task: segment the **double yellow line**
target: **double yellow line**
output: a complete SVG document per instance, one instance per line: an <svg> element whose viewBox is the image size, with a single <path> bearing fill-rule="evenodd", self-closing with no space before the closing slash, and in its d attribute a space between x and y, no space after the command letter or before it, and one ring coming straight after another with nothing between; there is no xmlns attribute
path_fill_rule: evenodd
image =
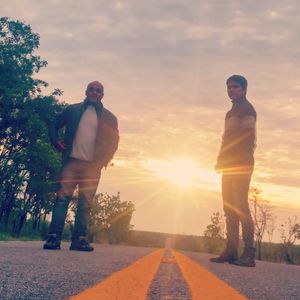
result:
<svg viewBox="0 0 300 300"><path fill-rule="evenodd" d="M245 300L246 298L237 291L201 266L197 263L186 256L176 251L172 250L174 258L163 258L165 249L161 249L153 252L137 261L125 268L119 271L114 273L96 285L70 298L70 300L138 300L146 299L148 290L161 262L173 263L177 263L181 271L184 278L189 286L193 300Z"/></svg>

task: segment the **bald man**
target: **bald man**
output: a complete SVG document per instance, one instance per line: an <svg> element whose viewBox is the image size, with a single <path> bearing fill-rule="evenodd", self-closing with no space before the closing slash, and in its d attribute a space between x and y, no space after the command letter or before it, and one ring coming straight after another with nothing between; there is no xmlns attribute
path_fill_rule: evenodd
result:
<svg viewBox="0 0 300 300"><path fill-rule="evenodd" d="M87 224L88 224L92 200L96 192L101 173L101 169L107 167L117 149L119 140L118 127L117 118L108 110L104 108L101 101L104 95L104 89L102 84L96 81L89 83L85 92L86 98L80 103L69 105L56 118L54 122L50 125L49 132L51 141L55 148L62 153L63 165L59 183L59 188L52 215L48 238L43 248L50 250L59 250L65 221L69 204L76 186L78 186L79 192L75 221L70 250L83 251L93 251L93 247L87 242ZM60 129L64 129L64 138L61 140L58 133Z"/></svg>

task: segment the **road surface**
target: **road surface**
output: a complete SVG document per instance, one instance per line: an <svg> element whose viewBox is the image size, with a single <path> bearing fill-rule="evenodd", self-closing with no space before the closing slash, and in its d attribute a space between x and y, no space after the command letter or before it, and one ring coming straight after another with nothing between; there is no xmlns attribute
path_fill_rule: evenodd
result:
<svg viewBox="0 0 300 300"><path fill-rule="evenodd" d="M171 250L111 245L101 245L95 244L95 251L91 253L85 253L68 250L69 243L63 243L61 251L48 251L42 249L42 242L0 242L0 299L10 300L35 299L70 299L74 300L85 299L131 299L135 300L178 299L184 300L193 299L216 299L291 300L300 300L300 267L266 262L258 262L256 268L246 268L225 264L215 264L208 262L211 255L193 252L180 252Z"/></svg>

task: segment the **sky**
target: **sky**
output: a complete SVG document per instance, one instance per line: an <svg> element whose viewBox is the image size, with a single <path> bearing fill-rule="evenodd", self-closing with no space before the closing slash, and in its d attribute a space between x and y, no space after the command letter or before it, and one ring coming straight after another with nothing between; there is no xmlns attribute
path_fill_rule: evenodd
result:
<svg viewBox="0 0 300 300"><path fill-rule="evenodd" d="M177 0L75 1L0 0L1 14L30 24L33 31L40 34L40 47L37 52L49 65L34 76L49 83L48 93L56 87L64 91L60 100L70 104L82 101L87 83L96 80L101 81L105 88L104 105L118 117L120 133L120 144L114 160L114 165L103 172L98 191L112 194L121 193L121 199L134 202L136 209L132 221L136 229L164 232L202 235L213 212L222 211L222 198L220 192L220 176L213 171L221 140L225 114L232 105L227 96L225 81L232 74L243 74L248 80L248 98L257 111L257 148L255 154L256 164L251 186L262 189L262 198L273 204L278 226L289 217L300 216L300 123L300 52L299 19L300 8L297 0L278 1L228 0L181 1Z"/></svg>

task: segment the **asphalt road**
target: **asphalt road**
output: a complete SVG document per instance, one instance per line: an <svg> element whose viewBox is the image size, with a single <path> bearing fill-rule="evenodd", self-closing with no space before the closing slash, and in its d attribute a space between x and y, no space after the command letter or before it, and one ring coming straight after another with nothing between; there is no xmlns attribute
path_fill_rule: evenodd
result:
<svg viewBox="0 0 300 300"><path fill-rule="evenodd" d="M182 252L186 255L199 263L218 277L239 291L249 299L254 300L300 300L300 266L266 262L258 261L255 268L240 267L228 264L220 264L212 263L208 260L213 255L193 252Z"/></svg>
<svg viewBox="0 0 300 300"><path fill-rule="evenodd" d="M63 243L61 251L42 250L43 242L0 242L0 300L19 300L44 299L55 300L66 299L70 296L76 294L92 285L96 284L114 272L119 270L127 266L136 260L150 253L154 249L148 248L120 246L102 245L95 245L95 252L85 253L68 250L69 243Z"/></svg>
<svg viewBox="0 0 300 300"><path fill-rule="evenodd" d="M165 300L169 299L176 300L174 299L185 300L190 300L191 298L190 290L186 281L185 281L177 264L169 263L161 263L159 268L156 274L148 291L147 300L158 300L165 299ZM166 250L164 258L172 258L173 256L171 252Z"/></svg>
<svg viewBox="0 0 300 300"><path fill-rule="evenodd" d="M0 299L7 300L38 299L65 299L98 283L113 273L125 267L154 250L150 248L104 245L95 245L95 251L91 253L74 252L68 250L69 243L63 243L63 249L59 251L50 251L42 250L42 242L0 242ZM203 266L223 280L238 290L249 299L262 300L266 299L273 300L300 300L300 267L287 265L262 262L258 262L256 268L245 268L224 264L215 264L208 262L211 255L191 252L182 252ZM191 299L189 288L186 285L176 264L161 264L148 292L147 300L164 299Z"/></svg>

